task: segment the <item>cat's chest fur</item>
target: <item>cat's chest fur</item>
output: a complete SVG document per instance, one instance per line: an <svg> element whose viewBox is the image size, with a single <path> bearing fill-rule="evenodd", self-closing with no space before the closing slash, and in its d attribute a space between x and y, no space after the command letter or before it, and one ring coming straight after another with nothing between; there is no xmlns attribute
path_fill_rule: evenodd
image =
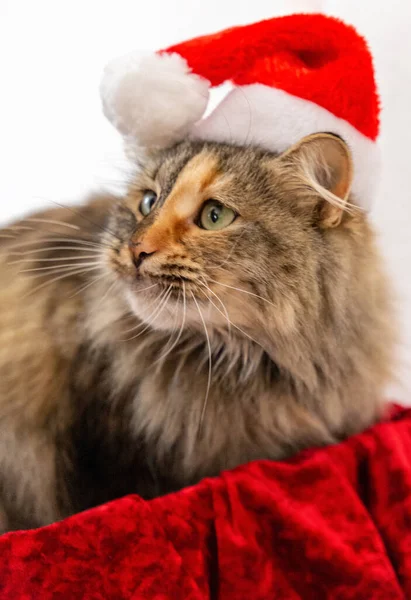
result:
<svg viewBox="0 0 411 600"><path fill-rule="evenodd" d="M79 348L71 366L70 381L71 425L60 441L60 466L62 494L68 503L67 510L78 510L134 491L147 498L165 493L255 458L266 458L282 454L273 430L277 426L272 420L272 386L278 375L274 368L267 374L267 365L262 364L252 378L243 370L247 368L238 361L229 372L223 359L219 370L218 355L211 356L216 362L214 384L208 389L208 360L201 345L191 345L191 352L186 348L182 356L178 349L166 362L158 362L160 344L148 345L143 342L134 349L126 346L96 348L85 342ZM233 395L233 387L237 387L237 394Z"/></svg>

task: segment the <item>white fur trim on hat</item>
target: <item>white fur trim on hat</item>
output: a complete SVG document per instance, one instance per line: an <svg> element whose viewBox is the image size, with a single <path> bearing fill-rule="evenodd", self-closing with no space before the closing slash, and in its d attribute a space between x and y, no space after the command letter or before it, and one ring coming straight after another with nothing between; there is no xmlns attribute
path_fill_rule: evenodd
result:
<svg viewBox="0 0 411 600"><path fill-rule="evenodd" d="M375 142L365 136L347 122L337 117L321 106L274 88L259 84L254 84L233 89L214 110L209 116L196 124L191 131L191 136L196 139L247 145L256 145L270 151L282 152L307 135L319 132L337 133L347 143L352 153L354 168L353 193L358 205L368 210L373 199L379 170L379 152Z"/></svg>
<svg viewBox="0 0 411 600"><path fill-rule="evenodd" d="M133 138L139 146L163 147L181 140L186 136L193 124L201 118L208 104L209 92L209 82L191 72L185 60L177 54L137 54L133 53L113 60L106 66L101 84L100 90L105 115L124 136Z"/></svg>

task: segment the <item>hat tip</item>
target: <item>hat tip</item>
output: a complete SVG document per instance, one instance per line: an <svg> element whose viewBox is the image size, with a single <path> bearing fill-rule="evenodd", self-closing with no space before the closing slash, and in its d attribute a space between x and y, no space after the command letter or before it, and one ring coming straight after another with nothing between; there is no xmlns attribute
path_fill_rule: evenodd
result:
<svg viewBox="0 0 411 600"><path fill-rule="evenodd" d="M209 81L192 73L186 61L179 54L157 53L131 53L113 60L105 68L100 87L100 92L104 113L110 122L125 136L134 138L137 144L144 147L164 147L182 139L196 122L201 119L207 107L209 96Z"/></svg>

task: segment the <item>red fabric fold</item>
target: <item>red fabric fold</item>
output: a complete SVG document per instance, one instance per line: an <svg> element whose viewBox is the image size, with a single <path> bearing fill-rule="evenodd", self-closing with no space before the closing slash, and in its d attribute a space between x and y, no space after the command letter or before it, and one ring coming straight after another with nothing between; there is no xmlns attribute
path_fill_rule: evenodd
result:
<svg viewBox="0 0 411 600"><path fill-rule="evenodd" d="M0 599L86 599L95 600L177 599L192 600L211 598L243 600L284 599L393 600L411 598L411 409L395 410L389 420L336 446L304 452L292 460L281 462L257 461L173 494L147 502L136 496L126 497L38 530L12 533L0 537Z"/></svg>

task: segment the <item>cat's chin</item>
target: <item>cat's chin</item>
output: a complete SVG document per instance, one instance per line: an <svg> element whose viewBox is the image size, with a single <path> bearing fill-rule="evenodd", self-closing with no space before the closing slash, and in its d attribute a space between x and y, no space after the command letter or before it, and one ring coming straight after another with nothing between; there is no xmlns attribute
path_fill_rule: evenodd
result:
<svg viewBox="0 0 411 600"><path fill-rule="evenodd" d="M139 293L131 290L126 290L126 299L129 306L133 313L144 323L148 325L152 328L161 331L170 331L182 326L183 322L183 314L184 312L182 304L177 304L173 298L170 298L165 302L159 299L147 296L143 293Z"/></svg>
<svg viewBox="0 0 411 600"><path fill-rule="evenodd" d="M188 297L184 303L180 300L170 297L165 302L160 299L145 294L144 291L140 293L127 288L125 295L127 303L131 310L141 321L155 330L168 332L177 330L182 327L188 327L203 331L204 325L199 313L198 306L201 306L202 315L206 317L208 330L214 327L219 327L226 322L223 316L217 311L212 309L212 305L204 306L200 299L195 304Z"/></svg>

